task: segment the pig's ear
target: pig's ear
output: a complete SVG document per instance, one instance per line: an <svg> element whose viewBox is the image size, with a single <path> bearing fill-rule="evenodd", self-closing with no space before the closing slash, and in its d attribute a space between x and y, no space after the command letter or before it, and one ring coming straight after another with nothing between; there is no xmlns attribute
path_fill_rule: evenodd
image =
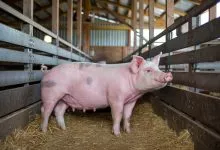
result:
<svg viewBox="0 0 220 150"><path fill-rule="evenodd" d="M144 63L145 61L142 57L134 55L133 54L133 59L132 59L130 68L133 73L137 73L141 67Z"/></svg>
<svg viewBox="0 0 220 150"><path fill-rule="evenodd" d="M162 54L162 52L159 53L161 54L159 54L153 58L152 62L156 65L158 66L160 61L160 58Z"/></svg>

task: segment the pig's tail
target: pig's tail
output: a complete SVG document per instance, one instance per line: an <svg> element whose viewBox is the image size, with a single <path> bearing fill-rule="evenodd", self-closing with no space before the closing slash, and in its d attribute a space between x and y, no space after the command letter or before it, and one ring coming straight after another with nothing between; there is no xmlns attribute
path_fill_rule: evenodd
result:
<svg viewBox="0 0 220 150"><path fill-rule="evenodd" d="M43 63L41 66L41 71L43 72L47 72L48 69L47 66L46 67Z"/></svg>

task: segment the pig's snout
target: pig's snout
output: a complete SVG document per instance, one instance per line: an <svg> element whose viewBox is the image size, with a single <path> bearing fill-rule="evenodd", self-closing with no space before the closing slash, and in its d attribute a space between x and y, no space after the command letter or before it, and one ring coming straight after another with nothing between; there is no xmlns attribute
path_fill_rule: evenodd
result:
<svg viewBox="0 0 220 150"><path fill-rule="evenodd" d="M168 72L167 74L166 72L165 79L164 77L165 82L169 82L172 81L173 77L171 73L172 72Z"/></svg>

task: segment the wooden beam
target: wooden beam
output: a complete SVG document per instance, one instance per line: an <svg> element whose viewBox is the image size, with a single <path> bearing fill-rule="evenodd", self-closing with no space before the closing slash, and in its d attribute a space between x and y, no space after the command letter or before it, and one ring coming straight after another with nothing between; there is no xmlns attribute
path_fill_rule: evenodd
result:
<svg viewBox="0 0 220 150"><path fill-rule="evenodd" d="M126 25L132 29L133 27L125 21L126 20L122 18L121 15L120 15L117 13L113 11L108 8L105 8L103 4L102 3L98 3L100 4L102 8L97 8L96 6L95 10L100 10L110 14L114 17L115 17L115 19L121 23Z"/></svg>
<svg viewBox="0 0 220 150"><path fill-rule="evenodd" d="M132 9L130 7L125 5L119 4L118 3L106 0L99 0L99 2L112 4L113 5L126 9ZM162 4L158 3L155 3L155 7L161 9L165 10L166 8L166 6ZM181 16L185 16L187 14L183 11L179 10L175 10L175 13ZM144 15L147 15L148 14L146 10L146 14Z"/></svg>
<svg viewBox="0 0 220 150"><path fill-rule="evenodd" d="M140 23L139 21L140 36L139 46L142 46L143 44L143 36L144 22L144 0L139 0L139 19Z"/></svg>
<svg viewBox="0 0 220 150"><path fill-rule="evenodd" d="M219 29L220 23L220 19L218 18L215 19L191 31L184 34L183 34L177 38L175 38L159 46L158 46L153 49L152 50L150 54L151 57L155 56L161 52L166 53L173 52L173 51L196 45L213 40L219 37L220 33L220 27ZM147 53L143 53L142 55L144 58L149 55ZM208 35L210 36L205 36ZM213 34L210 34L211 33Z"/></svg>
<svg viewBox="0 0 220 150"><path fill-rule="evenodd" d="M73 30L73 0L68 0L67 3L68 8L67 9L67 41L72 44Z"/></svg>
<svg viewBox="0 0 220 150"><path fill-rule="evenodd" d="M183 113L184 110L177 110L179 109L173 106L173 105L163 101L163 97L156 97L151 99L151 101L154 112L156 114L161 117L165 119L170 128L171 128L179 134L180 132L185 130L186 128L188 133L189 132L194 142L194 146L195 150L217 150L219 149L219 145L220 137L219 132L217 132L208 126L203 124L195 118L186 113ZM191 104L192 102L188 102L191 103L187 105L188 109L192 109L191 111L195 111L193 110L194 109ZM184 100L186 104L189 100L188 95L186 95ZM216 122L215 119L211 119L211 114L210 116L211 122ZM201 107L206 107L211 105L204 105ZM168 92L170 93L165 93L171 95L174 93ZM177 102L180 97L179 95L176 100ZM192 98L189 95L190 99ZM198 110L196 109L195 109L196 112ZM199 117L203 117L205 116L201 116ZM213 108L208 108L211 109ZM208 111L209 112L212 110Z"/></svg>
<svg viewBox="0 0 220 150"><path fill-rule="evenodd" d="M33 85L16 88L0 91L0 117L1 117L13 112L29 105L40 100L40 84L33 84Z"/></svg>
<svg viewBox="0 0 220 150"><path fill-rule="evenodd" d="M136 36L137 38L136 31L137 17L137 0L133 0L132 3L132 23L134 34L134 41L133 39L134 43L133 46L135 51L137 45Z"/></svg>
<svg viewBox="0 0 220 150"><path fill-rule="evenodd" d="M185 72L172 72L173 78L172 83L184 85L197 88L206 90L216 92L220 92L220 83L215 81L220 81L220 74L218 73L203 73Z"/></svg>
<svg viewBox="0 0 220 150"><path fill-rule="evenodd" d="M186 52L170 56L164 57L163 56L160 60L160 65L177 64L191 63L191 64L195 63L208 62L220 61L220 53L219 48L220 50L220 43L219 45L206 47L201 49L198 49L195 51Z"/></svg>
<svg viewBox="0 0 220 150"><path fill-rule="evenodd" d="M220 109L220 99L215 97L210 96L189 91L177 88L170 86L168 86L154 93L159 96L160 96L160 98L172 106L180 110L194 118L199 121L209 126L219 132L220 132L220 117L219 113Z"/></svg>
<svg viewBox="0 0 220 150"><path fill-rule="evenodd" d="M209 9L209 20L212 20L216 18L216 14L217 8L215 4L214 6Z"/></svg>
<svg viewBox="0 0 220 150"><path fill-rule="evenodd" d="M85 53L89 53L90 45L90 26L89 22L90 24L89 16L91 9L91 5L90 0L85 0L84 7L84 13L86 13L82 16L84 17L83 20L84 20L83 25L83 39L84 37L83 42L83 50Z"/></svg>
<svg viewBox="0 0 220 150"><path fill-rule="evenodd" d="M154 0L149 0L149 10L148 8L149 12L149 23L148 21L149 27L149 40L153 38L154 36Z"/></svg>
<svg viewBox="0 0 220 150"><path fill-rule="evenodd" d="M56 34L58 37L59 33L59 0L53 0L52 3L52 32Z"/></svg>
<svg viewBox="0 0 220 150"><path fill-rule="evenodd" d="M202 1L200 0L187 0L196 5L200 5Z"/></svg>
<svg viewBox="0 0 220 150"><path fill-rule="evenodd" d="M175 8L174 13L180 15L181 16L185 16L186 14L186 12L180 10L176 10ZM158 3L155 3L155 7L161 9L166 10L166 6L162 4Z"/></svg>
<svg viewBox="0 0 220 150"><path fill-rule="evenodd" d="M81 15L82 9L82 0L78 0L77 3L77 46L80 50L81 49L82 41L82 13Z"/></svg>
<svg viewBox="0 0 220 150"><path fill-rule="evenodd" d="M6 137L7 135L11 134L14 130L18 128L22 128L26 126L29 123L34 120L35 116L40 113L40 110L41 102L36 102L38 103L35 103L26 107L4 117L0 118L0 139L2 139Z"/></svg>
<svg viewBox="0 0 220 150"><path fill-rule="evenodd" d="M23 0L23 14L29 18L33 20L33 12L34 0ZM26 33L31 34L29 35L33 35L33 26L29 24L25 24L22 30Z"/></svg>
<svg viewBox="0 0 220 150"><path fill-rule="evenodd" d="M166 28L173 24L174 22L174 0L167 0L166 3Z"/></svg>
<svg viewBox="0 0 220 150"><path fill-rule="evenodd" d="M209 8L215 5L219 1L213 0L208 0L210 1L205 1L198 6L199 7L194 7L194 9L189 11L188 12L186 16L176 19L174 24L173 24L165 30L156 36L141 47L135 51L130 54L120 62L126 62L130 61L132 56L133 55L139 52L139 50L145 47L151 43L157 40L168 33L179 27L183 24L187 22L194 16L196 16L200 14ZM206 33L201 35L206 35L204 34L211 35L209 33L211 30L211 26L207 25L209 26L203 27L199 27L203 29L196 34L190 35L190 37L197 37L197 34L203 33L203 31L204 29ZM160 50L156 49L151 52L157 51L155 54L150 56L154 56L163 50L163 49L169 49L170 47L168 48L167 45L163 44L162 46L157 46L161 48L158 49ZM202 43L200 40L199 43L197 43L195 42L199 40L198 39L196 40L193 39L187 40L189 38L183 37L181 38L186 38L186 41L188 41L190 43L194 42L197 44L191 44L194 45ZM150 54L144 52L141 56L146 57ZM216 27L214 32L212 30L212 33L219 32L217 30L217 28ZM213 38L218 38L216 34ZM205 42L208 42L204 39L201 39ZM218 26L220 25L214 25L213 27ZM181 41L184 41L185 39L181 39ZM173 43L176 44L177 40ZM180 41L178 44L182 44ZM188 46L185 47L191 46L188 44L187 44ZM205 28L209 28L208 30ZM210 24L216 23L217 22L213 23ZM179 48L180 49L184 47ZM177 47L176 51L178 49ZM207 39L207 36L206 37Z"/></svg>
<svg viewBox="0 0 220 150"><path fill-rule="evenodd" d="M126 9L131 9L129 6L123 5L119 3L106 0L99 0L98 2L111 4L116 6L119 7Z"/></svg>

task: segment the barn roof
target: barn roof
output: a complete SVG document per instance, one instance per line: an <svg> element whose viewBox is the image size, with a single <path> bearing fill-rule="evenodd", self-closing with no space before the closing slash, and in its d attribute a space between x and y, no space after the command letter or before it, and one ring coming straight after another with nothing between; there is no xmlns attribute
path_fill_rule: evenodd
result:
<svg viewBox="0 0 220 150"><path fill-rule="evenodd" d="M84 12L86 7L90 9L90 13L95 15L106 19L107 20L112 20L118 22L119 18L124 21L120 23L124 23L131 24L132 14L132 0L84 0L83 3L83 10ZM42 23L43 23L51 19L51 13L52 9L51 8L52 4L51 0L35 0L34 3L34 17L35 21ZM189 10L193 8L194 6L198 5L203 1L201 0L174 0L175 6L174 13L174 17L175 19L182 16L185 16ZM160 24L164 24L165 22L165 0L155 0L154 13L156 24L154 25ZM22 0L1 0L4 2L8 4L19 11L22 12ZM4 22L8 24L12 23L17 20L16 19L2 12L0 14L0 21ZM61 16L65 16L67 11L67 0L60 0L60 14ZM144 22L147 23L148 21L148 0L144 0ZM76 13L77 4L77 0L73 0L74 6L73 5L74 13ZM137 12L139 8L139 0L137 0ZM139 12L137 15L137 20L139 20ZM7 19L5 19L5 16L7 16Z"/></svg>

